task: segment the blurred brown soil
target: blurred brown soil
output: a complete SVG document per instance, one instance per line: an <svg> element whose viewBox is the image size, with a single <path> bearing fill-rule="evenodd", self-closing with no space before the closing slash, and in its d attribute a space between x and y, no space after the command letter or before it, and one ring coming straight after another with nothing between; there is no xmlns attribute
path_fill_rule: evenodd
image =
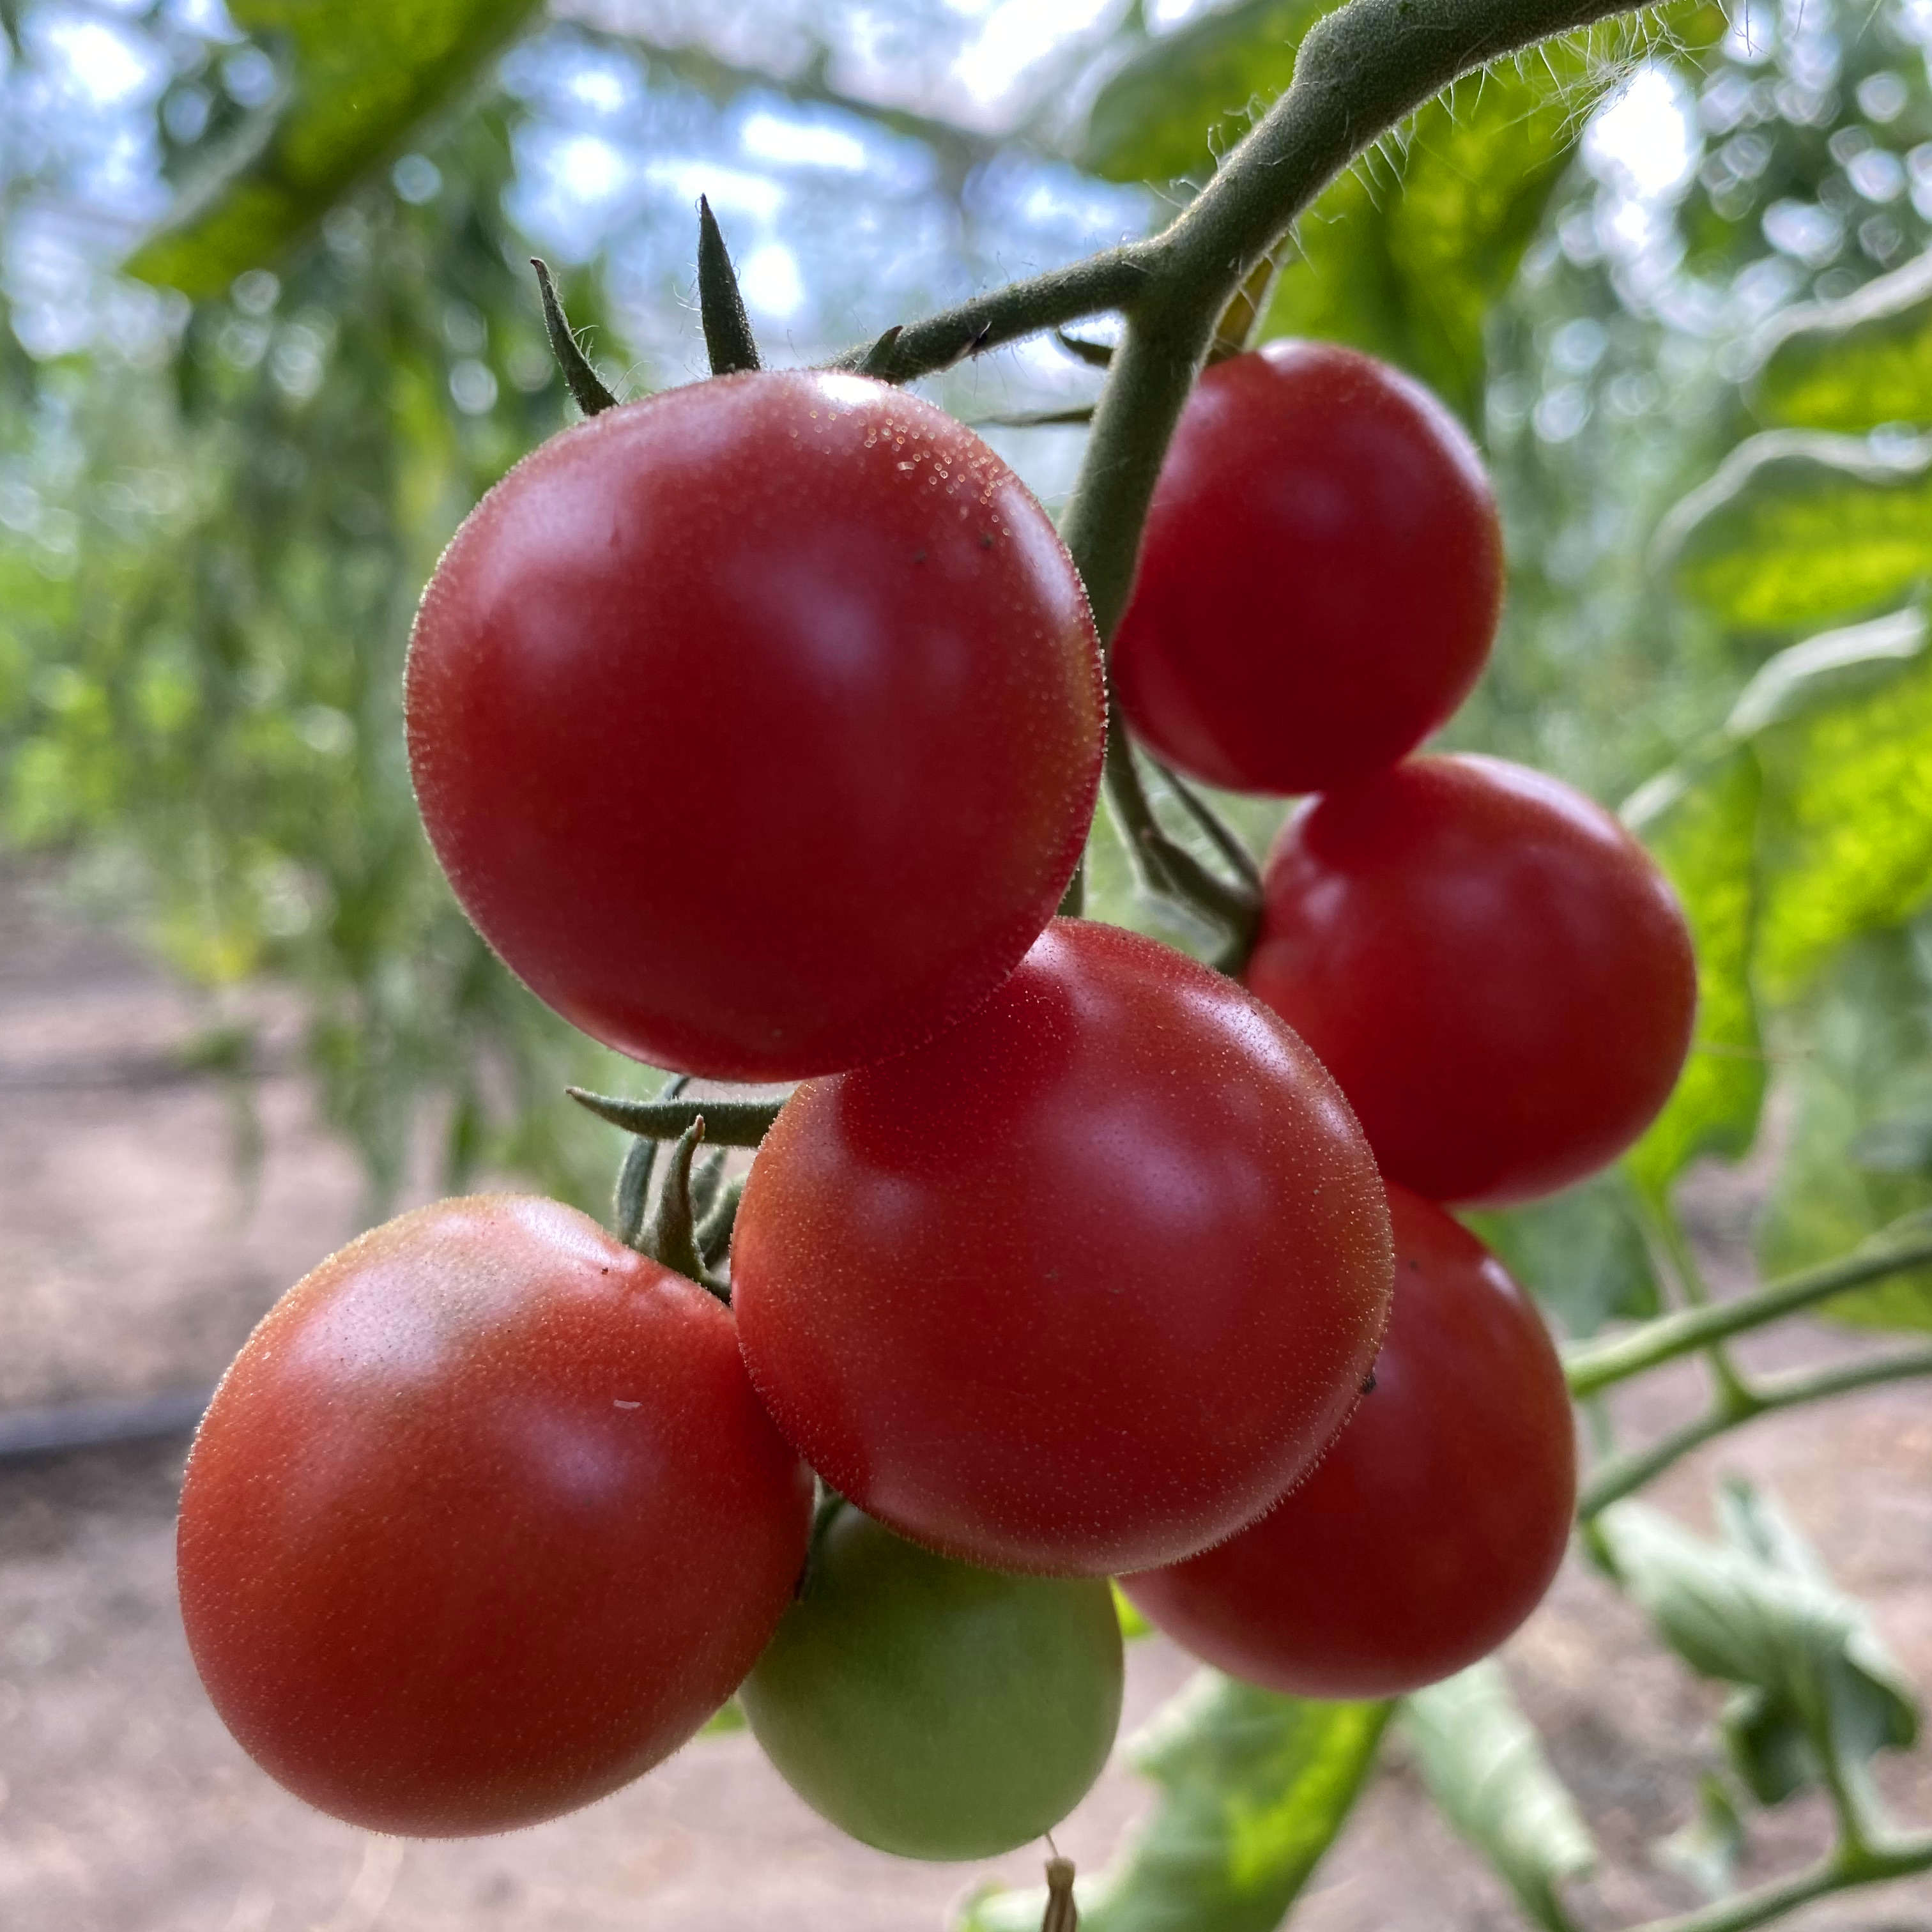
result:
<svg viewBox="0 0 1932 1932"><path fill-rule="evenodd" d="M181 1635L172 1591L172 1519L184 1444L178 1439L0 1465L0 1928L14 1932L584 1932L619 1925L658 1932L938 1932L949 1903L987 1877L1036 1878L1030 1854L974 1870L906 1864L844 1841L791 1798L742 1735L698 1742L632 1788L573 1818L500 1838L425 1845L376 1839L304 1810L243 1760L201 1698ZM19 871L0 873L0 1410L210 1384L273 1298L354 1228L360 1184L353 1158L316 1128L301 1078L275 1073L255 1083L267 1150L252 1188L236 1181L230 1104L218 1082L178 1076L170 1058L207 1018L121 944L62 914ZM1655 1844L1691 1816L1699 1772L1718 1762L1710 1720L1722 1700L1657 1649L1633 1609L1573 1559L1550 1600L1505 1653L1513 1680L1599 1838L1600 1866L1574 1894L1591 1932L1691 1906L1697 1894L1657 1862ZM1909 1384L1767 1420L1708 1449L1655 1487L1656 1499L1703 1526L1713 1478L1733 1470L1771 1485L1921 1686L1932 1685L1932 1393ZM1442 1824L1398 1755L1384 1766L1295 1916L1298 1932L1490 1932L1522 1924L1498 1881ZM1753 1185L1750 1176L1716 1175L1694 1190L1700 1242L1720 1292L1738 1283ZM1788 1922L1806 1932L1932 1929L1932 1882L1831 1900ZM1058 1837L1083 1866L1101 1864L1148 1795L1118 1763ZM1748 1880L1786 1870L1822 1848L1826 1822L1808 1799L1754 1821ZM1634 1436L1665 1426L1697 1401L1696 1370L1660 1376L1622 1402L1620 1420ZM1146 1642L1130 1660L1130 1728L1182 1680L1188 1665L1162 1642ZM1903 1817L1932 1826L1932 1751L1882 1763L1880 1782ZM1747 1362L1784 1363L1864 1346L1825 1328L1798 1328L1744 1349Z"/></svg>

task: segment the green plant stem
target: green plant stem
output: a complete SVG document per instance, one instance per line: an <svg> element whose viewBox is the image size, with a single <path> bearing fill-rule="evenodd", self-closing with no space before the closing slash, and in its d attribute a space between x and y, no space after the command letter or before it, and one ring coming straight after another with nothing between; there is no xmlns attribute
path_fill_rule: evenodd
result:
<svg viewBox="0 0 1932 1932"><path fill-rule="evenodd" d="M1595 1473L1579 1498L1579 1516L1586 1521L1616 1501L1638 1489L1706 1442L1755 1417L1866 1388L1932 1374L1932 1346L1904 1353L1823 1371L1802 1373L1764 1382L1750 1391L1748 1407L1742 1412L1724 1402L1645 1449L1607 1460Z"/></svg>
<svg viewBox="0 0 1932 1932"><path fill-rule="evenodd" d="M1245 880L1228 881L1218 877L1161 828L1146 794L1125 732L1110 728L1106 749L1105 781L1112 814L1144 889L1180 902L1219 926L1227 936L1228 950L1237 964L1244 962L1260 918L1260 896L1258 887Z"/></svg>
<svg viewBox="0 0 1932 1932"><path fill-rule="evenodd" d="M1640 1215L1654 1247L1659 1250L1686 1303L1697 1308L1710 1305L1711 1296L1691 1244L1667 1194L1653 1194L1640 1186L1635 1189ZM1742 1417L1754 1412L1751 1390L1720 1342L1712 1342L1704 1352L1719 1395L1718 1409Z"/></svg>
<svg viewBox="0 0 1932 1932"><path fill-rule="evenodd" d="M849 350L834 359L830 367L862 371L880 380L901 385L942 371L967 357L1093 314L1123 308L1142 291L1149 272L1148 243L1125 244L1048 273L984 292L921 321L903 326L874 341Z"/></svg>
<svg viewBox="0 0 1932 1932"><path fill-rule="evenodd" d="M1264 883L1262 868L1241 838L1212 806L1174 771L1156 760L1151 760L1170 791L1228 864L1237 878L1258 893Z"/></svg>
<svg viewBox="0 0 1932 1932"><path fill-rule="evenodd" d="M1572 1396L1580 1398L1730 1336L1749 1331L1854 1287L1932 1262L1932 1232L1864 1250L1844 1259L1795 1274L1747 1296L1664 1316L1616 1338L1574 1351L1566 1359L1565 1370Z"/></svg>
<svg viewBox="0 0 1932 1932"><path fill-rule="evenodd" d="M1932 1869L1932 1834L1921 1834L1860 1846L1840 1846L1809 1870L1684 1915L1648 1922L1631 1932L1748 1932L1820 1898L1859 1886L1905 1877Z"/></svg>

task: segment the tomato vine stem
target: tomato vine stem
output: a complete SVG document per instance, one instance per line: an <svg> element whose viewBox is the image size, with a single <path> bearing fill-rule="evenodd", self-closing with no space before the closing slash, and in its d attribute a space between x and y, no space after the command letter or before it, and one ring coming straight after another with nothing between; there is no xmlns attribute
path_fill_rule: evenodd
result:
<svg viewBox="0 0 1932 1932"><path fill-rule="evenodd" d="M1579 1498L1578 1514L1586 1521L1616 1501L1642 1486L1706 1442L1762 1415L1866 1388L1932 1374L1932 1346L1899 1354L1764 1382L1751 1391L1748 1406L1742 1410L1721 1400L1702 1415L1647 1448L1608 1460L1597 1472Z"/></svg>
<svg viewBox="0 0 1932 1932"><path fill-rule="evenodd" d="M1746 1296L1664 1315L1611 1340L1572 1351L1566 1358L1565 1372L1573 1396L1581 1398L1730 1336L1748 1331L1810 1306L1845 1290L1932 1262L1932 1230L1878 1241L1839 1261L1792 1274Z"/></svg>
<svg viewBox="0 0 1932 1932"><path fill-rule="evenodd" d="M1631 1932L1748 1932L1818 1898L1858 1886L1910 1876L1932 1869L1932 1834L1886 1839L1869 1846L1837 1847L1807 1871L1686 1914L1648 1922Z"/></svg>

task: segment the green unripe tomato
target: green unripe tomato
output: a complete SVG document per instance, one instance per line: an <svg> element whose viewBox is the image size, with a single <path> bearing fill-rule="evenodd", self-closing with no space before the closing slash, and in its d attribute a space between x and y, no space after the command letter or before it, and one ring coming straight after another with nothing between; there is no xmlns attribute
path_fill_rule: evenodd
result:
<svg viewBox="0 0 1932 1932"><path fill-rule="evenodd" d="M1118 1727L1122 1694L1122 1644L1109 1586L1104 1579L1050 1579L994 1574L939 1556L898 1538L850 1505L839 1506L816 1540L805 1586L740 1693L752 1729L778 1772L808 1804L848 1834L882 1851L928 1860L968 1860L998 1855L1039 1837L1061 1820L1090 1787L1106 1762Z"/></svg>

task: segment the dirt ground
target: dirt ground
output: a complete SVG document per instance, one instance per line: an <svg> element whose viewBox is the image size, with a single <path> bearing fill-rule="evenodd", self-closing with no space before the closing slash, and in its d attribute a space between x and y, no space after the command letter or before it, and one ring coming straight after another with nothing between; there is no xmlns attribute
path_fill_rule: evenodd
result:
<svg viewBox="0 0 1932 1932"><path fill-rule="evenodd" d="M1031 1855L970 1869L907 1864L844 1841L790 1796L743 1735L699 1742L622 1793L572 1817L513 1836L438 1845L379 1840L308 1812L254 1771L202 1700L182 1638L172 1588L172 1524L184 1439L0 1462L0 1929L27 1932L938 1932L950 1903L989 1876L1034 1879ZM316 1129L298 1078L261 1083L268 1153L252 1195L235 1183L228 1109L218 1085L168 1075L168 1052L201 1023L194 1006L118 943L57 912L21 874L0 873L0 1414L44 1405L200 1389L210 1383L273 1298L353 1229L359 1186L353 1160ZM1721 1700L1652 1644L1636 1613L1576 1562L1505 1654L1513 1680L1599 1838L1600 1866L1574 1895L1592 1932L1695 1905L1697 1894L1657 1863L1655 1845L1691 1815L1699 1772L1718 1762L1709 1720ZM1910 1384L1760 1423L1681 1466L1652 1494L1701 1526L1713 1478L1733 1469L1772 1486L1920 1685L1932 1684L1932 1396ZM1488 1932L1522 1924L1502 1887L1442 1824L1397 1759L1383 1768L1294 1918L1298 1932ZM1932 1882L1918 1881L1828 1902L1787 1922L1808 1932L1932 1932ZM1119 1762L1058 1836L1083 1866L1102 1864L1148 1794ZM1827 1837L1820 1808L1803 1800L1756 1820L1746 1878L1760 1881L1815 1855ZM1697 1190L1700 1240L1719 1282L1737 1280L1750 1187L1721 1176ZM1186 1660L1156 1640L1132 1648L1127 1730L1185 1678ZM1903 1819L1932 1826L1932 1751L1882 1762L1880 1780ZM1696 1401L1697 1374L1688 1368L1648 1384L1621 1418L1633 1432L1659 1428ZM1821 1330L1761 1340L1745 1357L1767 1363L1856 1346Z"/></svg>

